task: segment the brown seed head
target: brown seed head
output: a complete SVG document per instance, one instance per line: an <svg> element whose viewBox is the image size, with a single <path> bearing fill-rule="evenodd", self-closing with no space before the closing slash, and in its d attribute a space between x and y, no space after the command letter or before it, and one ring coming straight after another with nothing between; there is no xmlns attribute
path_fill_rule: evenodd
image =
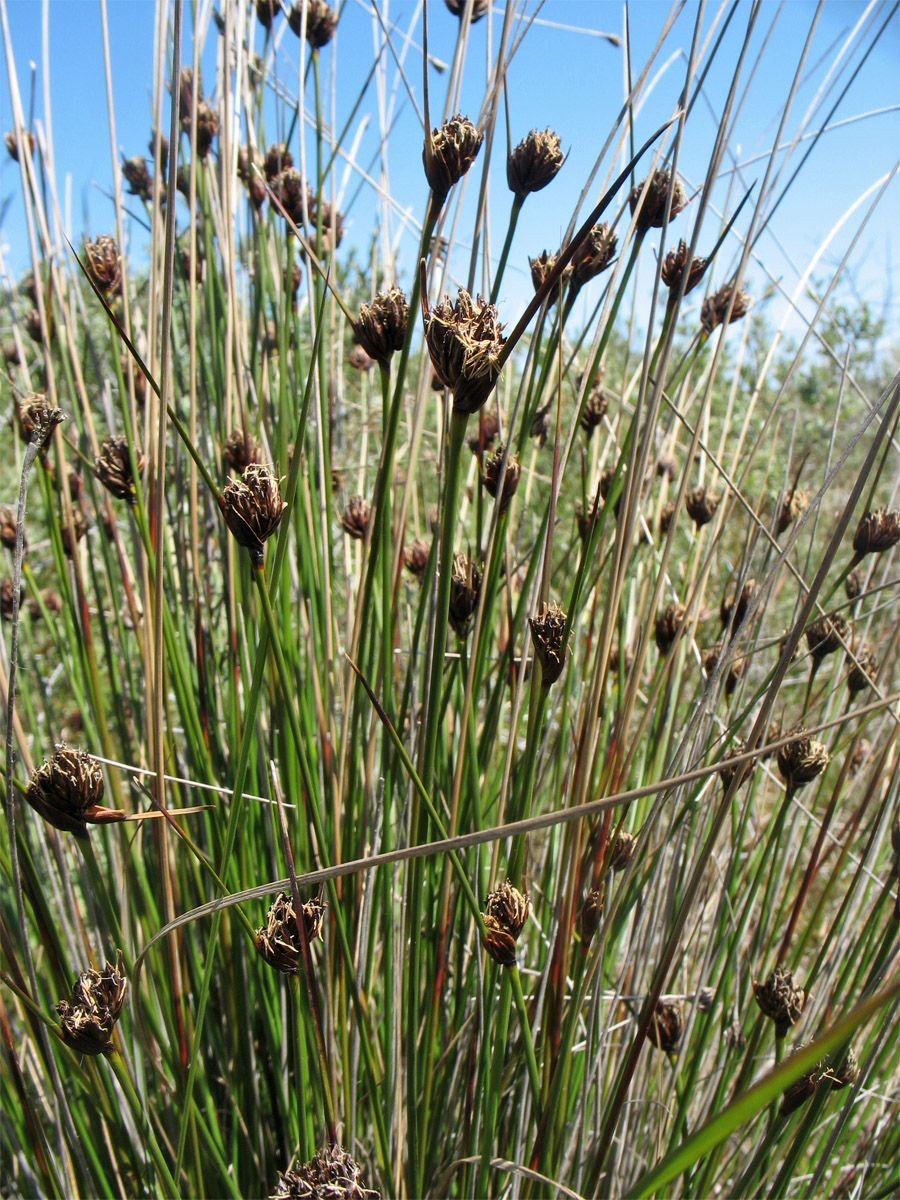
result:
<svg viewBox="0 0 900 1200"><path fill-rule="evenodd" d="M590 441L594 430L600 425L608 407L608 399L599 382L595 381L588 392L585 401L580 420L581 429L585 432L588 441Z"/></svg>
<svg viewBox="0 0 900 1200"><path fill-rule="evenodd" d="M670 222L685 207L685 198L683 188L677 177L673 179L672 172L668 169L657 169L650 178L633 187L629 195L629 205L633 216L639 208L635 229L640 236L652 228L661 228L664 222L668 196L671 191ZM641 195L646 184L647 189L642 201Z"/></svg>
<svg viewBox="0 0 900 1200"><path fill-rule="evenodd" d="M710 522L713 518L719 503L719 498L715 496L703 486L698 486L690 491L685 498L685 506L686 510L698 529Z"/></svg>
<svg viewBox="0 0 900 1200"><path fill-rule="evenodd" d="M719 771L719 776L722 782L724 790L727 791L735 778L739 778L736 789L742 786L750 780L756 763L752 760L741 763L736 763L732 760L745 752L746 748L743 742L736 741L732 750L722 760Z"/></svg>
<svg viewBox="0 0 900 1200"><path fill-rule="evenodd" d="M678 294L688 261L688 248L684 240L680 240L677 249L668 251L661 269L661 279L669 290L672 300ZM691 259L685 291L685 295L694 289L701 281L708 263L708 259L695 256Z"/></svg>
<svg viewBox="0 0 900 1200"><path fill-rule="evenodd" d="M512 967L516 962L516 941L508 931L502 926L498 920L489 914L484 914L485 931L484 942L486 953L501 966Z"/></svg>
<svg viewBox="0 0 900 1200"><path fill-rule="evenodd" d="M118 950L115 965L106 962L103 972L91 969L79 976L73 988L71 1002L60 1001L55 1008L61 1018L60 1036L65 1043L77 1053L87 1055L112 1054L115 1048L112 1039L113 1028L122 1011L127 984L123 971L122 953Z"/></svg>
<svg viewBox="0 0 900 1200"><path fill-rule="evenodd" d="M549 605L544 603L539 613L528 620L536 658L541 665L541 679L543 688L549 688L560 676L566 663L567 649L564 643L567 615L558 604Z"/></svg>
<svg viewBox="0 0 900 1200"><path fill-rule="evenodd" d="M52 406L44 393L31 393L20 402L16 401L16 418L21 438L26 443L33 442L43 449L55 426L65 420L64 414L58 409Z"/></svg>
<svg viewBox="0 0 900 1200"><path fill-rule="evenodd" d="M510 455L505 472L501 475L503 460L506 448L502 442L494 452L485 456L482 464L481 481L488 494L494 498L500 497L500 514L505 513L517 489L521 471L518 458L514 455Z"/></svg>
<svg viewBox="0 0 900 1200"><path fill-rule="evenodd" d="M881 553L887 551L900 541L900 511L890 511L884 508L865 512L859 522L853 540L853 548L858 557L871 553Z"/></svg>
<svg viewBox="0 0 900 1200"><path fill-rule="evenodd" d="M676 510L675 501L669 500L663 507L660 512L659 523L660 536L664 536L668 533L675 516Z"/></svg>
<svg viewBox="0 0 900 1200"><path fill-rule="evenodd" d="M532 419L529 432L531 437L538 441L539 446L543 447L549 435L551 424L549 413L549 404L538 409L535 413Z"/></svg>
<svg viewBox="0 0 900 1200"><path fill-rule="evenodd" d="M105 295L110 296L118 292L121 282L119 250L113 237L103 235L95 241L85 241L83 245L85 270L99 291Z"/></svg>
<svg viewBox="0 0 900 1200"><path fill-rule="evenodd" d="M71 559L79 542L86 536L88 528L87 518L82 508L74 504L71 509L71 524L67 521L63 520L61 525L60 534L62 544L65 554Z"/></svg>
<svg viewBox="0 0 900 1200"><path fill-rule="evenodd" d="M758 590L755 580L751 578L746 580L736 595L734 588L727 590L720 605L720 617L723 629L730 627L734 631L741 625L745 618L751 602L755 599Z"/></svg>
<svg viewBox="0 0 900 1200"><path fill-rule="evenodd" d="M810 1100L815 1093L820 1079L820 1065L816 1065L796 1080L784 1090L778 1112L780 1117L786 1117L801 1107Z"/></svg>
<svg viewBox="0 0 900 1200"><path fill-rule="evenodd" d="M14 613L15 590L12 578L7 576L0 581L0 616L3 620L12 621ZM20 588L20 593L19 597L20 603L24 595L24 584Z"/></svg>
<svg viewBox="0 0 900 1200"><path fill-rule="evenodd" d="M608 666L608 673L612 675L618 675L621 667L623 676L628 675L633 665L634 659L634 655L630 648L626 646L623 652L620 646L616 645L613 649L610 654Z"/></svg>
<svg viewBox="0 0 900 1200"><path fill-rule="evenodd" d="M13 367L21 365L21 359L16 341L11 341L4 344L0 352L7 367Z"/></svg>
<svg viewBox="0 0 900 1200"><path fill-rule="evenodd" d="M536 258L528 258L532 281L535 292L539 290L555 266L558 256L545 250ZM563 290L568 285L572 275L572 268L570 263L563 269L559 283ZM548 300L551 305L558 299L559 290L557 286L548 296Z"/></svg>
<svg viewBox="0 0 900 1200"><path fill-rule="evenodd" d="M833 1090L840 1090L854 1083L858 1077L860 1069L857 1055L853 1046L851 1045L838 1063L827 1072L827 1077L830 1081Z"/></svg>
<svg viewBox="0 0 900 1200"><path fill-rule="evenodd" d="M844 586L845 594L848 600L852 601L858 598L862 590L862 585L859 573L855 570L851 570L848 574L844 582Z"/></svg>
<svg viewBox="0 0 900 1200"><path fill-rule="evenodd" d="M457 113L438 129L433 130L430 138L426 138L423 154L423 161L426 177L432 192L434 210L440 209L450 190L471 167L481 147L484 134L474 126L470 120Z"/></svg>
<svg viewBox="0 0 900 1200"><path fill-rule="evenodd" d="M274 900L268 911L265 925L257 930L255 940L256 951L265 961L281 973L290 975L298 973L302 952L299 928L291 894L283 891ZM308 943L320 938L325 906L316 898L302 905L303 926Z"/></svg>
<svg viewBox="0 0 900 1200"><path fill-rule="evenodd" d="M507 180L509 188L521 203L528 194L541 190L553 180L563 164L565 157L561 150L559 136L548 128L544 131L532 130L511 152L507 161Z"/></svg>
<svg viewBox="0 0 900 1200"><path fill-rule="evenodd" d="M404 563L408 571L419 581L423 580L427 566L430 548L427 542L420 539L416 539L404 549Z"/></svg>
<svg viewBox="0 0 900 1200"><path fill-rule="evenodd" d="M789 791L793 791L818 777L826 768L830 760L830 755L825 745L799 730L797 737L779 748L777 752L777 766Z"/></svg>
<svg viewBox="0 0 900 1200"><path fill-rule="evenodd" d="M198 105L196 118L197 130L196 136L197 152L201 161L205 161L210 151L214 139L218 131L219 123L218 115L209 103L202 100Z"/></svg>
<svg viewBox="0 0 900 1200"><path fill-rule="evenodd" d="M599 512L599 507L595 501L591 506L590 514L586 512L583 504L580 500L576 500L574 506L574 511L579 538L583 541L587 540L592 526Z"/></svg>
<svg viewBox="0 0 900 1200"><path fill-rule="evenodd" d="M657 646L661 654L666 655L675 642L679 630L684 621L686 610L681 604L671 603L657 617L655 628L655 638Z"/></svg>
<svg viewBox="0 0 900 1200"><path fill-rule="evenodd" d="M592 889L587 895L581 910L579 922L579 932L585 947L589 946L600 924L605 904L605 897L603 889Z"/></svg>
<svg viewBox="0 0 900 1200"><path fill-rule="evenodd" d="M317 233L321 224L321 248L324 253L328 253L338 248L343 238L344 228L343 217L329 202L323 199L318 205L314 194L310 189L307 194L307 205L310 229Z"/></svg>
<svg viewBox="0 0 900 1200"><path fill-rule="evenodd" d="M776 1039L782 1040L790 1028L798 1022L802 1014L808 995L805 989L794 986L791 972L778 965L764 982L754 981L753 986L755 998L763 1014L774 1022Z"/></svg>
<svg viewBox="0 0 900 1200"><path fill-rule="evenodd" d="M473 433L467 440L467 444L472 452L481 460L486 452L490 451L500 431L500 423L496 409L493 405L490 409L480 409L477 427Z"/></svg>
<svg viewBox="0 0 900 1200"><path fill-rule="evenodd" d="M446 296L429 310L425 318L425 337L433 367L445 386L453 392L455 412L472 413L480 409L492 391L499 374L499 356L505 341L494 305L484 301L480 296L475 301L465 289L459 289L457 302L453 305Z"/></svg>
<svg viewBox="0 0 900 1200"><path fill-rule="evenodd" d="M701 327L709 336L716 327L726 322L726 317L729 324L744 317L749 308L750 302L749 293L743 289L736 289L734 284L727 283L704 300L701 310ZM727 315L731 307L730 317ZM734 299L732 306L732 295Z"/></svg>
<svg viewBox="0 0 900 1200"><path fill-rule="evenodd" d="M648 1031L648 1040L661 1051L671 1054L677 1050L684 1030L684 1016L682 1001L666 1002L658 1000Z"/></svg>
<svg viewBox="0 0 900 1200"><path fill-rule="evenodd" d="M609 860L609 868L615 872L620 872L626 868L633 857L636 847L637 840L636 836L622 829L618 834L611 850Z"/></svg>
<svg viewBox="0 0 900 1200"><path fill-rule="evenodd" d="M380 1195L377 1191L367 1188L363 1181L361 1169L351 1156L335 1145L319 1150L313 1159L294 1170L279 1174L278 1184L270 1200L380 1200Z"/></svg>
<svg viewBox="0 0 900 1200"><path fill-rule="evenodd" d="M352 496L340 517L342 528L353 540L364 540L370 520L371 512L368 502L362 496Z"/></svg>
<svg viewBox="0 0 900 1200"><path fill-rule="evenodd" d="M464 554L456 553L453 559L450 588L449 615L449 622L459 638L465 639L468 633L469 623L476 607L482 578L481 569Z"/></svg>
<svg viewBox="0 0 900 1200"><path fill-rule="evenodd" d="M489 9L491 0L472 0L470 25L483 18ZM445 0L446 7L455 16L461 20L465 17L467 0Z"/></svg>
<svg viewBox="0 0 900 1200"><path fill-rule="evenodd" d="M572 274L571 283L573 291L577 293L583 286L610 266L615 256L617 245L617 236L611 231L606 223L600 223L592 228L584 241L580 244L571 261Z"/></svg>
<svg viewBox="0 0 900 1200"><path fill-rule="evenodd" d="M513 886L510 881L507 880L488 894L485 901L485 917L492 916L515 940L519 937L531 910L531 904L527 893L523 893Z"/></svg>
<svg viewBox="0 0 900 1200"><path fill-rule="evenodd" d="M375 362L358 343L354 343L348 352L347 359L349 365L356 370L361 371L369 371L375 364Z"/></svg>
<svg viewBox="0 0 900 1200"><path fill-rule="evenodd" d="M279 0L255 0L256 13L259 23L266 29L270 29L276 17L280 12L281 8Z"/></svg>
<svg viewBox="0 0 900 1200"><path fill-rule="evenodd" d="M267 181L271 184L283 171L293 167L293 158L285 143L275 143L268 148L263 164L263 172Z"/></svg>
<svg viewBox="0 0 900 1200"><path fill-rule="evenodd" d="M100 483L116 498L125 500L132 504L136 503L135 481L127 441L125 437L111 437L104 440L100 449L100 454L95 463L94 472ZM135 465L139 476L144 468L144 456L136 447L135 452Z"/></svg>
<svg viewBox="0 0 900 1200"><path fill-rule="evenodd" d="M19 161L20 153L19 141L14 130L4 132L4 142L10 158L17 162ZM35 138L30 132L26 131L24 135L25 140L28 146L29 156L33 155L35 147Z"/></svg>
<svg viewBox="0 0 900 1200"><path fill-rule="evenodd" d="M263 454L261 444L247 432L240 428L235 428L230 432L223 445L223 458L226 468L240 476L250 464L258 464L262 462Z"/></svg>
<svg viewBox="0 0 900 1200"><path fill-rule="evenodd" d="M777 536L783 534L794 521L798 519L808 508L809 500L808 494L803 490L797 487L792 487L784 494L777 518L776 527Z"/></svg>
<svg viewBox="0 0 900 1200"><path fill-rule="evenodd" d="M805 632L809 653L816 666L827 656L838 651L849 642L851 628L841 614L835 613L830 615L823 616L810 623Z"/></svg>
<svg viewBox="0 0 900 1200"><path fill-rule="evenodd" d="M306 40L312 49L318 51L332 40L337 24L337 15L324 0L308 0L306 31ZM288 13L288 23L293 33L298 37L302 36L302 26L303 6L301 0L297 0Z"/></svg>
<svg viewBox="0 0 900 1200"><path fill-rule="evenodd" d="M265 466L253 463L246 467L240 479L232 479L227 483L220 499L220 506L229 529L239 544L247 548L254 567L261 568L263 564L265 541L276 531L285 509L278 478Z"/></svg>
<svg viewBox="0 0 900 1200"><path fill-rule="evenodd" d="M109 823L125 819L121 810L110 810L101 804L104 794L104 783L99 764L86 752L74 749L63 743L57 747L53 756L33 772L25 794L26 802L56 828L83 838L89 836L85 823Z"/></svg>
<svg viewBox="0 0 900 1200"><path fill-rule="evenodd" d="M284 211L285 216L296 226L301 226L304 221L304 204L307 194L300 172L292 167L287 167L271 181L272 193L279 202Z"/></svg>
<svg viewBox="0 0 900 1200"><path fill-rule="evenodd" d="M855 661L851 665L847 678L847 685L852 697L872 686L880 665L874 653L866 644L862 643L855 651Z"/></svg>
<svg viewBox="0 0 900 1200"><path fill-rule="evenodd" d="M383 365L388 365L393 353L402 349L406 335L409 315L408 300L400 288L393 286L386 291L377 293L371 304L364 304L360 306L359 318L354 327L355 338L369 356Z"/></svg>
<svg viewBox="0 0 900 1200"><path fill-rule="evenodd" d="M663 452L658 458L656 468L656 473L658 478L664 478L671 482L676 478L678 471L678 464L673 454Z"/></svg>
<svg viewBox="0 0 900 1200"><path fill-rule="evenodd" d="M10 550L14 550L16 543L17 519L17 513L10 505L0 505L0 542Z"/></svg>

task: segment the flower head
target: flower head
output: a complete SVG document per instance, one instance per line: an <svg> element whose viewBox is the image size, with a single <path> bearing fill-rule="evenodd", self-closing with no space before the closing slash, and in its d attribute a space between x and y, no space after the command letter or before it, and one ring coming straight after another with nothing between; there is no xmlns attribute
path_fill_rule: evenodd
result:
<svg viewBox="0 0 900 1200"><path fill-rule="evenodd" d="M676 250L670 250L665 257L661 270L661 279L669 290L670 298L674 299L680 288L685 271L687 267L687 281L685 285L685 295L695 288L701 281L708 264L708 259L694 256L688 269L688 248L684 240L680 240Z"/></svg>
<svg viewBox="0 0 900 1200"><path fill-rule="evenodd" d="M684 1028L684 1016L682 1001L665 1002L660 999L657 1003L648 1030L648 1040L658 1049L671 1054L677 1050Z"/></svg>
<svg viewBox="0 0 900 1200"><path fill-rule="evenodd" d="M283 974L297 974L299 967L302 947L297 919L292 898L288 892L281 892L267 912L266 924L257 930L255 944L258 953L270 965ZM307 943L316 940L321 934L325 906L317 898L302 904L303 925Z"/></svg>
<svg viewBox="0 0 900 1200"><path fill-rule="evenodd" d="M707 335L711 334L717 326L726 323L732 323L744 317L749 309L750 297L746 290L737 288L734 284L726 283L715 292L705 298L701 310L701 327Z"/></svg>
<svg viewBox="0 0 900 1200"><path fill-rule="evenodd" d="M520 202L530 193L539 191L550 183L563 165L565 157L561 150L559 136L548 128L544 131L532 130L511 152L507 161L507 180L509 188Z"/></svg>
<svg viewBox="0 0 900 1200"><path fill-rule="evenodd" d="M794 986L791 971L779 966L762 982L753 982L753 989L757 1003L764 1015L771 1019L775 1025L775 1035L778 1040L783 1039L790 1028L798 1022L803 1011L808 995L805 989Z"/></svg>
<svg viewBox="0 0 900 1200"><path fill-rule="evenodd" d="M337 24L337 15L324 0L307 0L306 40L313 50L320 50L332 40ZM302 34L303 3L297 0L288 13L288 23L293 33L299 38Z"/></svg>
<svg viewBox="0 0 900 1200"><path fill-rule="evenodd" d="M571 286L575 292L610 266L615 256L617 245L617 237L605 222L593 227L584 240L580 243L571 260Z"/></svg>
<svg viewBox="0 0 900 1200"><path fill-rule="evenodd" d="M651 176L635 186L629 194L629 204L632 214L637 210L636 230L639 235L646 233L648 229L662 227L665 217L667 199L671 190L670 222L685 207L685 199L682 185L669 169L658 169ZM642 197L646 185L646 192Z"/></svg>
<svg viewBox="0 0 900 1200"><path fill-rule="evenodd" d="M112 810L102 805L105 787L99 763L84 751L73 749L64 743L56 747L54 755L33 772L24 796L29 805L57 829L83 837L88 837L86 823L109 823L123 820L125 813L120 810Z"/></svg>
<svg viewBox="0 0 900 1200"><path fill-rule="evenodd" d="M889 511L883 507L873 511L866 511L859 521L853 540L853 547L858 558L870 553L882 553L900 542L900 511Z"/></svg>
<svg viewBox="0 0 900 1200"><path fill-rule="evenodd" d="M485 134L474 126L470 120L457 113L438 129L434 129L426 139L423 151L423 160L426 178L432 192L434 205L437 210L442 206L450 190L471 167L480 149Z"/></svg>
<svg viewBox="0 0 900 1200"><path fill-rule="evenodd" d="M113 295L119 290L121 281L119 252L116 242L112 237L105 235L94 241L85 241L83 245L85 270L99 291L108 296Z"/></svg>
<svg viewBox="0 0 900 1200"><path fill-rule="evenodd" d="M487 896L485 903L484 920L486 933L485 948L490 957L503 966L515 965L516 942L526 922L531 909L530 898L518 890L507 880Z"/></svg>
<svg viewBox="0 0 900 1200"><path fill-rule="evenodd" d="M483 406L493 388L500 372L499 358L504 342L496 308L479 297L475 300L465 289L459 289L457 302L453 305L446 296L425 313L425 337L433 367L441 381L453 394L455 411L463 413L474 413Z"/></svg>
<svg viewBox="0 0 900 1200"><path fill-rule="evenodd" d="M791 791L814 780L824 771L830 760L829 752L824 744L808 736L804 731L800 730L794 739L780 747L777 752L777 764L787 788Z"/></svg>
<svg viewBox="0 0 900 1200"><path fill-rule="evenodd" d="M567 616L558 604L549 605L545 603L539 613L528 621L536 658L541 663L541 679L543 687L548 688L559 678L565 665L567 652L564 641Z"/></svg>
<svg viewBox="0 0 900 1200"><path fill-rule="evenodd" d="M281 496L278 478L267 467L255 463L247 466L239 479L230 479L220 498L220 505L227 525L239 544L248 549L254 567L262 567L264 543L276 531L286 506Z"/></svg>
<svg viewBox="0 0 900 1200"><path fill-rule="evenodd" d="M294 1170L280 1173L277 1187L270 1200L380 1200L380 1195L377 1191L367 1188L363 1182L361 1169L351 1156L336 1145L318 1150L313 1159Z"/></svg>
<svg viewBox="0 0 900 1200"><path fill-rule="evenodd" d="M135 482L127 440L123 437L111 437L104 440L100 449L100 454L95 463L94 472L101 484L116 498L125 500L132 504L136 503ZM144 455L136 449L135 454L137 473L142 473L144 466Z"/></svg>
<svg viewBox="0 0 900 1200"><path fill-rule="evenodd" d="M370 357L383 365L388 364L393 353L402 349L407 331L409 312L408 300L402 290L395 286L386 291L377 293L371 304L361 304L359 318L354 327L356 339Z"/></svg>
<svg viewBox="0 0 900 1200"><path fill-rule="evenodd" d="M94 1055L113 1053L115 1048L111 1038L113 1028L122 1011L127 984L123 971L122 953L118 951L115 966L107 962L102 973L92 968L80 975L73 988L71 1002L61 1001L55 1007L61 1018L60 1036L64 1042L79 1054Z"/></svg>

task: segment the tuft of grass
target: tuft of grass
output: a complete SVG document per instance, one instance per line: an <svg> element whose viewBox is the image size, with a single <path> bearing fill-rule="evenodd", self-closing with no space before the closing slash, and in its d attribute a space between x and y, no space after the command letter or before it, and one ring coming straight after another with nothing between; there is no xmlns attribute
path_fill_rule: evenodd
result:
<svg viewBox="0 0 900 1200"><path fill-rule="evenodd" d="M606 37L627 81L557 245L524 246L527 213L552 214L566 137L512 127L516 54L541 33L541 13L466 3L371 11L374 53L364 61L350 32L361 11L305 0L284 13L268 2L195 10L188 37L179 0L159 4L150 151L112 163L108 229L66 241L46 128L24 107L4 11L14 156L32 269L2 297L3 407L17 433L0 471L4 547L2 690L7 703L2 870L2 1170L9 1194L61 1196L343 1196L885 1196L896 1183L900 573L899 390L871 305L846 303L849 254L821 279L829 238L813 251L792 297L762 257L776 212L806 187L806 160L892 20L856 28L819 58L812 19L749 183L737 143L737 115L760 101L752 64L779 30L775 10L692 11L672 53L673 9L645 63L631 61L631 38ZM656 129L641 109L668 71L680 73L676 99ZM890 180L865 191L843 218L859 239ZM396 150L401 101L415 114L416 144ZM788 316L773 324L766 300L781 291ZM811 77L820 89L805 113L797 96ZM708 121L712 79L728 80ZM110 145L117 146L107 50Z"/></svg>

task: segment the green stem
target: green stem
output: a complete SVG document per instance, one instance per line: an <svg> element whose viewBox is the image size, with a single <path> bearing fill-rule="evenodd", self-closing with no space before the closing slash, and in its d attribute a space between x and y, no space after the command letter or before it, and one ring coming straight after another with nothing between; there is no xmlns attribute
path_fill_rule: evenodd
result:
<svg viewBox="0 0 900 1200"><path fill-rule="evenodd" d="M491 290L490 302L495 304L496 302L521 209L525 198L516 196L513 200L506 236Z"/></svg>

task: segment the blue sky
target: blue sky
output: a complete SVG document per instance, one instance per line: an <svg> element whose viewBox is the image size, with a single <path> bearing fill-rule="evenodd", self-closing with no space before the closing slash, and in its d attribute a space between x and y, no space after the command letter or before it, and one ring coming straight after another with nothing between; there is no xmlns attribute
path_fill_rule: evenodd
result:
<svg viewBox="0 0 900 1200"><path fill-rule="evenodd" d="M557 180L525 204L500 302L511 321L530 294L526 255L555 249L624 95L624 54L596 33L623 31L624 5L603 0L547 0L513 62L507 80L513 141L533 127L556 129L570 155ZM35 0L5 0L11 44L23 102L28 105L31 61L36 64L34 116L52 133L58 191L71 234L99 234L112 229L112 167L102 55L100 6L97 0L47 0L49 83L45 76L42 37L44 5ZM862 194L895 166L900 156L898 73L900 26L896 15L831 119L834 127L818 144L757 248L770 273L791 292L819 243ZM741 164L740 187L761 178L791 78L817 6L804 0L788 0L769 36L778 6L764 2L744 73L754 77L731 142ZM118 155L144 154L151 125L155 4L150 0L110 0L107 6ZM852 256L856 288L898 328L900 308L893 292L897 259L900 180L896 179ZM746 2L739 6L685 135L680 166L689 189L702 181L720 110L751 9ZM788 127L790 136L816 95L846 35L861 20L872 31L888 17L889 5L826 0ZM347 0L334 44L321 54L326 76L336 62L337 124L343 124L369 68L374 37L371 6L361 0ZM671 115L680 90L697 7L688 2L656 60L659 77L635 124L638 141ZM418 220L427 194L421 171L421 127L401 89L389 160L391 194ZM4 155L0 170L0 199L11 198L0 231L6 271L16 274L28 265L17 168ZM491 30L485 20L472 28L460 108L475 117L484 91L488 44L496 48L502 4L495 4ZM633 64L644 63L670 10L667 2L637 0L630 7ZM365 258L379 210L369 188L358 189L352 171L344 201L355 195L347 220L347 241ZM449 63L458 25L440 0L429 0L430 54ZM490 193L493 255L498 254L510 205L499 154ZM282 20L277 26L277 74L296 92L300 46ZM823 257L818 274L824 277L839 259L856 229L862 210L841 231ZM407 30L417 7L408 0L379 3L401 30ZM406 68L421 104L420 22ZM357 161L367 165L379 143L374 120L361 134ZM214 77L216 27L210 22L204 45L206 87ZM448 73L431 69L432 116L441 109ZM412 235L399 241L401 277L412 269L415 244ZM11 116L5 61L0 96L0 127L10 128ZM723 249L715 279L724 278L737 244ZM672 238L690 235L687 213L673 227ZM264 50L263 30L254 26L256 50ZM729 184L723 181L714 195L725 203ZM717 9L711 4L703 20L707 31ZM267 138L274 141L275 119L270 113ZM374 88L361 109L374 111ZM846 76L829 92L829 108ZM464 276L465 259L452 264ZM45 109L44 88L49 90L50 112ZM734 179L728 205L736 203Z"/></svg>

